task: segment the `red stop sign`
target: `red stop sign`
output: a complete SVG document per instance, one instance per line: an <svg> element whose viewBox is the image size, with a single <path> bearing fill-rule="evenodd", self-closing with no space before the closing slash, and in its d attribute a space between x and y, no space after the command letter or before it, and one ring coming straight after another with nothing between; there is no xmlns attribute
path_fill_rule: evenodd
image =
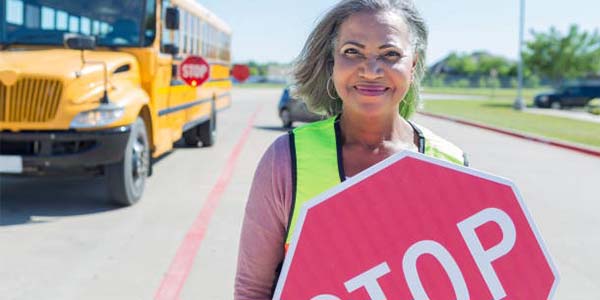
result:
<svg viewBox="0 0 600 300"><path fill-rule="evenodd" d="M236 64L232 67L231 74L238 82L242 82L246 80L250 75L250 70L248 66L239 64Z"/></svg>
<svg viewBox="0 0 600 300"><path fill-rule="evenodd" d="M199 86L209 79L210 75L210 66L202 57L198 56L189 56L180 64L179 71L179 75L182 79L187 84L194 87Z"/></svg>
<svg viewBox="0 0 600 300"><path fill-rule="evenodd" d="M419 154L404 152L388 159L312 200L303 207L275 292L274 299L357 300L412 299L416 300L479 299L542 300L551 299L558 282L558 273L527 210L515 186L507 180L477 171L437 160Z"/></svg>

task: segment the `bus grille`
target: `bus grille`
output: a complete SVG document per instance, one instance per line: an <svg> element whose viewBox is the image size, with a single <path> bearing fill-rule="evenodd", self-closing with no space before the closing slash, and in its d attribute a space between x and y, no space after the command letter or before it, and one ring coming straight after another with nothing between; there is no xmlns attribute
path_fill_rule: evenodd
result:
<svg viewBox="0 0 600 300"><path fill-rule="evenodd" d="M8 87L0 82L0 122L30 122L37 123L50 121L54 118L57 112L62 92L62 83L58 80L53 80L33 78L21 78L13 85Z"/></svg>

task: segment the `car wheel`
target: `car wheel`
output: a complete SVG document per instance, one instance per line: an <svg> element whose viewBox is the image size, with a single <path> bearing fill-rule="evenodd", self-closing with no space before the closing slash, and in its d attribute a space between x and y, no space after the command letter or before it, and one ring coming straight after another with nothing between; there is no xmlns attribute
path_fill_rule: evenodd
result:
<svg viewBox="0 0 600 300"><path fill-rule="evenodd" d="M553 109L562 109L562 105L561 105L560 101L552 101L550 107Z"/></svg>
<svg viewBox="0 0 600 300"><path fill-rule="evenodd" d="M291 128L293 123L292 118L291 120L291 115L288 109L283 109L280 113L280 117L282 121L284 129L285 128Z"/></svg>
<svg viewBox="0 0 600 300"><path fill-rule="evenodd" d="M138 117L136 121L132 126L125 152L121 161L106 166L107 185L111 202L119 205L128 206L135 204L141 197L143 193L146 179L149 173L150 165L150 151L147 133L143 118Z"/></svg>

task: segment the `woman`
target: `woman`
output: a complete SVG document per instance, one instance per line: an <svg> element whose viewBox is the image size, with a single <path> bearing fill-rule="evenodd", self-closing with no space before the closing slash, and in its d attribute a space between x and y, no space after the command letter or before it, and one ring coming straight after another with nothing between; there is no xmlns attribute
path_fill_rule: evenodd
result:
<svg viewBox="0 0 600 300"><path fill-rule="evenodd" d="M340 2L327 13L310 35L297 63L295 74L299 95L305 99L312 110L329 115L329 119L297 128L276 140L265 153L256 171L247 206L242 230L235 287L235 299L271 299L277 278L300 208L304 202L390 156L403 150L417 151L460 164L466 164L461 150L427 130L408 121L419 101L419 84L424 72L424 61L427 42L427 32L424 22L411 0L346 0Z"/></svg>

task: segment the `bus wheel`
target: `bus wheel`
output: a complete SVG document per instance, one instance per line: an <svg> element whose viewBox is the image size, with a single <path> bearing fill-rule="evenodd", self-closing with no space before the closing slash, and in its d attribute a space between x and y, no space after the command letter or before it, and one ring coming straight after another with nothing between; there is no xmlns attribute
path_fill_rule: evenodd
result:
<svg viewBox="0 0 600 300"><path fill-rule="evenodd" d="M211 119L203 123L198 126L198 137L202 143L203 147L210 147L215 143L216 139L216 114L214 110L211 114Z"/></svg>
<svg viewBox="0 0 600 300"><path fill-rule="evenodd" d="M115 204L127 206L135 204L142 197L146 179L148 175L150 163L150 155L148 138L145 124L142 118L138 117L136 121L132 126L131 131L122 161L106 166L106 171L110 200Z"/></svg>
<svg viewBox="0 0 600 300"><path fill-rule="evenodd" d="M186 131L183 134L184 141L186 146L196 147L200 141L199 132L199 126L201 125L197 125Z"/></svg>

